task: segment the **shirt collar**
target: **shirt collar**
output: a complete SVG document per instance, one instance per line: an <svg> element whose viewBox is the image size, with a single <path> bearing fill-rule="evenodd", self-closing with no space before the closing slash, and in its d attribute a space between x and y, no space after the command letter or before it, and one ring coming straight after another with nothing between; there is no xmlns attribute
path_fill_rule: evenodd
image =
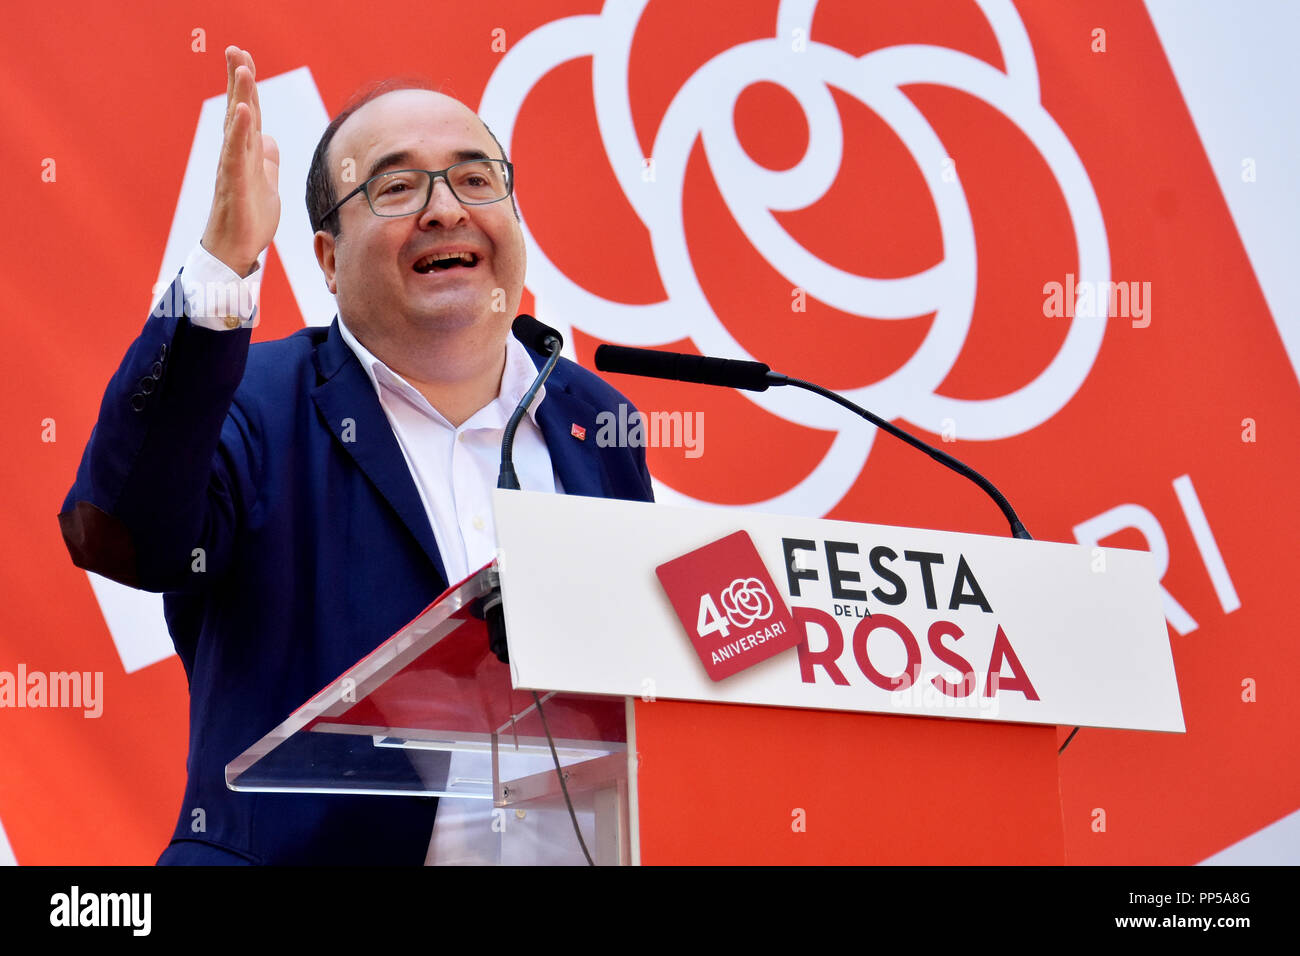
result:
<svg viewBox="0 0 1300 956"><path fill-rule="evenodd" d="M505 421L518 405L536 377L538 370L526 348L511 332L506 335L506 359L496 403L500 403L503 416L499 427L504 427ZM340 315L338 319L341 336L361 364L378 395L382 395L382 388L388 388L404 396L407 400L446 421L410 383L375 356L356 338ZM546 389L542 385L528 411L528 417L536 426L538 409L545 397ZM482 409L468 420L466 424L479 418Z"/></svg>

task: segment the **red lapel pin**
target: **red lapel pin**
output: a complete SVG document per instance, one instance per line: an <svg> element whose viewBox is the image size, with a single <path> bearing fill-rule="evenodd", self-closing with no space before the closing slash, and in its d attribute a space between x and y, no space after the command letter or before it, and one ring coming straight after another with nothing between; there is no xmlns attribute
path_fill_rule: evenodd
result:
<svg viewBox="0 0 1300 956"><path fill-rule="evenodd" d="M586 434L586 428L574 422L571 426L571 435L580 440L585 440Z"/></svg>

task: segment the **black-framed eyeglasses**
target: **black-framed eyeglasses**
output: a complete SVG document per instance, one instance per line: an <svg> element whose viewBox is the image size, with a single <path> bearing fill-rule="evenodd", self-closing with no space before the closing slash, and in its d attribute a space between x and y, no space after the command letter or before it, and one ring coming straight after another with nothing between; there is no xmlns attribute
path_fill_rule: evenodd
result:
<svg viewBox="0 0 1300 956"><path fill-rule="evenodd" d="M442 170L403 169L381 173L371 178L338 201L320 220L321 227L345 203L359 193L364 194L373 213L382 217L399 217L417 214L428 205L436 179L441 177L459 203L470 205L484 205L504 200L513 193L513 165L503 159L477 159L459 162Z"/></svg>

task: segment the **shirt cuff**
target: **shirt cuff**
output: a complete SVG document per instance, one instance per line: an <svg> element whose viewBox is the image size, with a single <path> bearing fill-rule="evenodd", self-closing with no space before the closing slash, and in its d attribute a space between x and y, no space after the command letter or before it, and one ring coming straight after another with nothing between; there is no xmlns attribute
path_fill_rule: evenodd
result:
<svg viewBox="0 0 1300 956"><path fill-rule="evenodd" d="M257 301L263 274L261 256L249 276L241 278L235 271L213 256L199 242L186 259L181 276L190 323L194 326L219 331L251 328L257 326Z"/></svg>

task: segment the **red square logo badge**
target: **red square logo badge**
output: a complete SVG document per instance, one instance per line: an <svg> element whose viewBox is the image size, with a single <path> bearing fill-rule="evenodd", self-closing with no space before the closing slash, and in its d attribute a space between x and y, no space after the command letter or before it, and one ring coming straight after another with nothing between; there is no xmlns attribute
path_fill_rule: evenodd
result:
<svg viewBox="0 0 1300 956"><path fill-rule="evenodd" d="M656 567L657 574L687 632L710 678L717 682L799 644L793 619L747 532L739 531Z"/></svg>

